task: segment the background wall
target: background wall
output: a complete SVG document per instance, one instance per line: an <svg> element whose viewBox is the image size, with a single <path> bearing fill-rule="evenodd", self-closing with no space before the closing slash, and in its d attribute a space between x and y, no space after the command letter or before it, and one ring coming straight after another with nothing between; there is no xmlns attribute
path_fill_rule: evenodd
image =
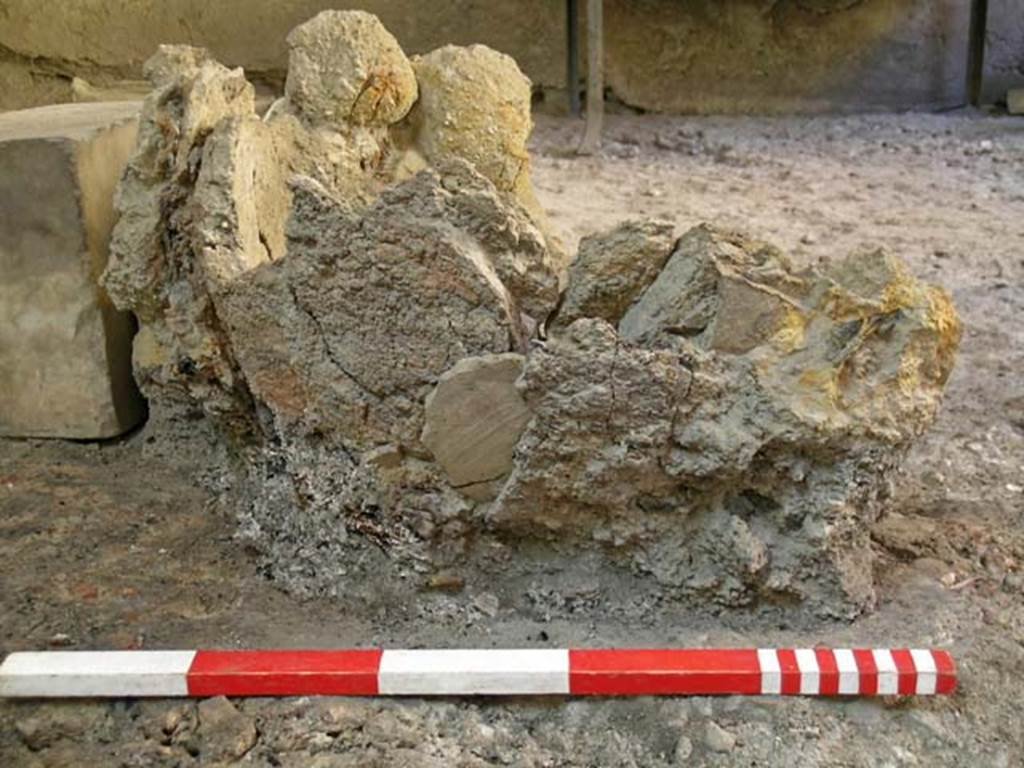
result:
<svg viewBox="0 0 1024 768"><path fill-rule="evenodd" d="M1010 87L1024 87L1024 0L989 0L989 22L987 28L987 43L985 76L983 92L984 99L990 102L1002 101Z"/></svg>
<svg viewBox="0 0 1024 768"><path fill-rule="evenodd" d="M969 0L606 0L608 83L615 96L627 104L655 111L705 112L855 111L877 109L930 109L956 106L963 103ZM376 13L410 53L423 52L443 44L481 42L513 55L540 90L564 90L564 0L252 0L0 0L0 110L48 103L124 96L140 89L141 64L161 41L208 46L223 63L243 66L255 81L278 87L286 65L285 35L292 27L324 8L362 8ZM1000 99L1009 84L1024 83L1024 17L1020 0L992 0L987 96Z"/></svg>

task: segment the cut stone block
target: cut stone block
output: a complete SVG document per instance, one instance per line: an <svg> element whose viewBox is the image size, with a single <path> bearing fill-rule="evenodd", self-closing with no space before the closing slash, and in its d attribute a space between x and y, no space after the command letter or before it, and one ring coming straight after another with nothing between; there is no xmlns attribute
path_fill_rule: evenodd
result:
<svg viewBox="0 0 1024 768"><path fill-rule="evenodd" d="M1024 88L1010 89L1007 94L1007 100L1008 112L1013 115L1024 115Z"/></svg>
<svg viewBox="0 0 1024 768"><path fill-rule="evenodd" d="M106 265L109 239L114 220L114 191L134 144L139 104L128 102L54 106L0 114L0 435L22 437L105 438L119 435L139 424L145 415L145 404L132 379L131 350L134 322L130 314L117 311L97 282Z"/></svg>

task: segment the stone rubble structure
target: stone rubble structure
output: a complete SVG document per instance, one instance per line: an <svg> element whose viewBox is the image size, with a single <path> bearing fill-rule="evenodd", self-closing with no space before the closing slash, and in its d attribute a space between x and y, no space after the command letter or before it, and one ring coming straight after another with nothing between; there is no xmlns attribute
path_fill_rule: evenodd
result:
<svg viewBox="0 0 1024 768"><path fill-rule="evenodd" d="M631 222L585 239L571 268L542 218L529 181L529 85L512 60L483 47L446 47L410 61L373 15L328 10L293 31L285 97L260 118L242 71L226 69L197 48L163 47L146 65L154 89L144 104L137 146L117 196L120 213L104 283L115 303L140 318L134 369L152 410L151 432L180 435L200 421L213 424L235 468L231 488L247 535L262 549L269 574L299 593L333 593L372 581L475 568L506 579L529 565L492 562L493 547L540 551L547 570L596 556L625 579L653 584L664 598L727 606L800 603L820 614L847 616L870 607L874 598L868 526L884 509L890 478L904 450L934 419L959 341L960 325L947 293L918 283L897 260L881 252L856 254L821 269L797 270L773 247L703 225L679 236L664 222Z"/></svg>

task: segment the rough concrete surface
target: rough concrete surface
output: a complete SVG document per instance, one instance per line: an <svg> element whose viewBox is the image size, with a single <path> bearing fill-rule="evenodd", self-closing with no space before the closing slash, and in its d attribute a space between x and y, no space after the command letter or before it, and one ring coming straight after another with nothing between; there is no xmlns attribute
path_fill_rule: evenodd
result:
<svg viewBox="0 0 1024 768"><path fill-rule="evenodd" d="M23 441L0 442L0 652L33 648L330 647L512 647L710 645L937 645L952 649L960 666L961 689L953 698L861 701L780 699L472 700L251 699L232 703L257 725L257 740L239 764L262 766L432 765L609 766L956 766L1014 766L1024 748L1019 723L1019 684L1024 662L1021 568L1024 561L1024 394L1021 390L1022 233L1015 215L1023 200L1024 145L1015 121L949 115L753 120L610 117L605 152L592 158L566 159L582 128L574 121L541 119L531 144L539 200L569 245L621 218L651 216L669 219L680 234L707 220L779 245L797 264L827 266L851 251L880 246L903 257L917 277L950 286L966 331L938 420L910 449L882 518L870 526L878 607L852 622L808 616L783 603L771 611L728 610L715 615L712 606L665 603L644 580L612 579L606 563L593 559L568 572L523 574L513 566L530 555L493 545L494 570L481 573L458 560L444 570L413 573L393 587L380 580L357 580L333 599L297 601L269 581L261 556L238 544L234 505L207 482L219 476L192 442L173 441L170 453L150 428L125 443L94 445ZM155 701L0 704L0 762L12 766L113 765L210 765L215 736L201 731L195 702ZM362 548L345 565L389 562ZM397 456L382 450L375 460L386 468ZM193 439L205 419L189 424ZM357 522L372 531L369 513Z"/></svg>
<svg viewBox="0 0 1024 768"><path fill-rule="evenodd" d="M0 435L19 437L104 438L120 435L143 421L146 409L132 379L131 342L135 327L129 314L117 311L97 282L107 261L107 246L114 221L113 190L131 152L136 134L135 111L130 105L58 106L0 115L0 303Z"/></svg>
<svg viewBox="0 0 1024 768"><path fill-rule="evenodd" d="M680 3L673 0L606 0L608 82L614 95L625 104L661 112L784 113L788 111L860 111L872 109L946 108L964 103L969 3L958 0L703 0ZM0 17L0 110L64 101L125 98L140 92L141 65L162 42L206 46L225 64L244 67L251 78L274 90L281 88L288 59L287 34L293 27L325 8L361 9L378 15L409 54L424 53L444 45L482 43L512 56L537 88L551 92L556 109L564 109L564 3L559 0L471 3L458 0L424 3L407 0L365 0L343 3L313 0L73 0L40 5L32 0L1 0ZM1000 101L1009 86L1024 84L1021 60L1024 38L1018 0L990 0L986 98Z"/></svg>

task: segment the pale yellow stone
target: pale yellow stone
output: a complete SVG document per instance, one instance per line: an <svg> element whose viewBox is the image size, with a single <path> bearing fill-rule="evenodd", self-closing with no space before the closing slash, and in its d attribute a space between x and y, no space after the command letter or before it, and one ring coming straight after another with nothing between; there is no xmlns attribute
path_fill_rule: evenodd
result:
<svg viewBox="0 0 1024 768"><path fill-rule="evenodd" d="M129 430L144 418L145 406L131 375L131 344L134 325L130 315L117 311L97 282L106 264L113 217L113 191L135 140L137 103L97 103L40 108L0 115L0 435L77 438L107 438Z"/></svg>

